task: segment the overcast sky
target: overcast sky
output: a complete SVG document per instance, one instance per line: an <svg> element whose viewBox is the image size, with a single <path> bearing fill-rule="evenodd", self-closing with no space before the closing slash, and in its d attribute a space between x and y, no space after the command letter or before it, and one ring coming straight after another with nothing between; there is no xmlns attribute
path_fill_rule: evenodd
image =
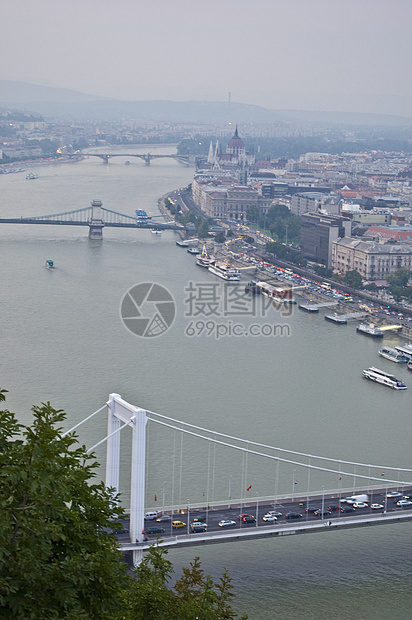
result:
<svg viewBox="0 0 412 620"><path fill-rule="evenodd" d="M388 113L412 117L412 88L411 71L412 49L412 0L1 0L0 78L72 89L97 95L133 100L153 99L227 101L229 91L233 102L251 103L275 109L331 110Z"/></svg>

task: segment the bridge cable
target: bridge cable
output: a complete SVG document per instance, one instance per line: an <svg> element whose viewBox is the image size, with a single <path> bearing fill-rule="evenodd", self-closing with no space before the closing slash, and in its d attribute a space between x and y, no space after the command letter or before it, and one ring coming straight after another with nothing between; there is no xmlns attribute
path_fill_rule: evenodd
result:
<svg viewBox="0 0 412 620"><path fill-rule="evenodd" d="M83 420L67 431L62 434L62 437L64 437L68 434L72 432L79 427L84 423L89 420L95 415L100 412L107 407L107 403L104 405L99 409L98 410L91 414Z"/></svg>
<svg viewBox="0 0 412 620"><path fill-rule="evenodd" d="M277 460L297 466L308 467L315 470L336 474L340 473L334 469L301 463L301 462L270 455L246 448L201 435L192 431L186 430L182 428L178 428L165 422L158 420L152 420L155 422L163 426L178 430L183 433L208 441L214 442L217 444L250 454L273 460ZM366 475L357 474L357 478L368 479L382 482L382 477L370 477ZM412 484L408 481L400 481L385 478L386 482L403 485L407 485ZM354 474L348 472L344 472L345 477L346 476L354 477Z"/></svg>
<svg viewBox="0 0 412 620"><path fill-rule="evenodd" d="M218 436L237 441L276 451L294 455L337 463L341 463L349 465L357 465L363 467L371 467L375 469L383 469L395 471L409 472L412 473L412 469L378 465L333 459L333 458L316 455L285 449L240 438L208 429L188 423L154 412L146 410L146 413L160 417L204 432L212 434L213 433ZM153 418L152 418L148 418L155 422L161 423Z"/></svg>

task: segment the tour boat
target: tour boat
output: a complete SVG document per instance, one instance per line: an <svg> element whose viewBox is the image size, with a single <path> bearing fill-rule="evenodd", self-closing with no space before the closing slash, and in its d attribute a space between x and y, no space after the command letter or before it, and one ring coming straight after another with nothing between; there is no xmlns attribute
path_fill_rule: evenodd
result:
<svg viewBox="0 0 412 620"><path fill-rule="evenodd" d="M379 351L379 355L387 359L396 363L406 363L408 360L408 358L394 348L392 348L388 346L384 346Z"/></svg>
<svg viewBox="0 0 412 620"><path fill-rule="evenodd" d="M222 261L218 261L208 267L208 271L214 275L218 277L227 281L240 281L240 272L235 268Z"/></svg>
<svg viewBox="0 0 412 620"><path fill-rule="evenodd" d="M402 381L398 380L395 376L391 374L381 370L374 367L370 367L370 368L363 370L363 377L373 381L392 388L396 390L404 390L408 388Z"/></svg>

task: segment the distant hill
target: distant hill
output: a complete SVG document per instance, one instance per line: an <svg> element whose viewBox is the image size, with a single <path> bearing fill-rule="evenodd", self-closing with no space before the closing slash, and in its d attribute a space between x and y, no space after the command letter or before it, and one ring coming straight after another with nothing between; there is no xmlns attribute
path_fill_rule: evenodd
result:
<svg viewBox="0 0 412 620"><path fill-rule="evenodd" d="M222 102L192 101L181 102L160 100L156 101L124 101L99 97L66 89L45 87L16 81L0 80L0 107L36 113L47 119L87 121L118 121L122 119L133 119L140 122L193 123L226 125L230 122L268 124L281 121L297 124L315 124L357 126L412 126L412 118L376 114L290 110L273 110L254 105Z"/></svg>

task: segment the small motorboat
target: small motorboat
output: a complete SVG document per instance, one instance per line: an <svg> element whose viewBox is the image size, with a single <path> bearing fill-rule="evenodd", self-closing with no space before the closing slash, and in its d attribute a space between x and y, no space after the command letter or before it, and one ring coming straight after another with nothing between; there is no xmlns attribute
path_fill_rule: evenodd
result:
<svg viewBox="0 0 412 620"><path fill-rule="evenodd" d="M47 260L46 261L46 268L50 269L54 269L54 261L49 259Z"/></svg>

